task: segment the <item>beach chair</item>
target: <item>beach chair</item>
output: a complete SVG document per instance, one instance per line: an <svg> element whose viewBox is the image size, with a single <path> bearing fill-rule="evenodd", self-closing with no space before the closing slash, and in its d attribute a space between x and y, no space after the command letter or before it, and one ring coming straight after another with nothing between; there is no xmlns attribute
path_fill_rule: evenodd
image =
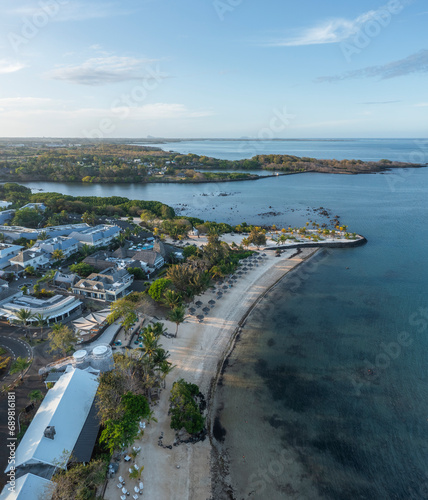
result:
<svg viewBox="0 0 428 500"><path fill-rule="evenodd" d="M136 485L134 488L134 492L137 493L141 492L140 491L138 487Z"/></svg>
<svg viewBox="0 0 428 500"><path fill-rule="evenodd" d="M143 482L140 482L139 485L139 489L142 490L143 490L144 484L143 486Z"/></svg>
<svg viewBox="0 0 428 500"><path fill-rule="evenodd" d="M136 500L140 497L136 494L134 494L133 497L135 500Z"/></svg>
<svg viewBox="0 0 428 500"><path fill-rule="evenodd" d="M134 469L139 470L139 466L136 464L134 464Z"/></svg>
<svg viewBox="0 0 428 500"><path fill-rule="evenodd" d="M121 495L120 499L121 497L121 500L126 500L126 495Z"/></svg>
<svg viewBox="0 0 428 500"><path fill-rule="evenodd" d="M117 488L120 489L123 487L121 483L119 483L118 485L117 483Z"/></svg>
<svg viewBox="0 0 428 500"><path fill-rule="evenodd" d="M124 483L124 480L122 476L118 476L120 477L118 478L120 483Z"/></svg>

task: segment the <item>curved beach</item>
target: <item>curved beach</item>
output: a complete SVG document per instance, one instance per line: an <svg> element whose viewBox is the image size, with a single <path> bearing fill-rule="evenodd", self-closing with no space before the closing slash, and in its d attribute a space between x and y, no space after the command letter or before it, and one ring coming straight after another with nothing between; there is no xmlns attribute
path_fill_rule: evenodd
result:
<svg viewBox="0 0 428 500"><path fill-rule="evenodd" d="M180 325L177 338L162 338L162 345L171 352L171 362L177 366L166 380L166 387L154 412L157 420L146 427L145 434L136 446L141 446L142 450L137 459L137 463L144 466L144 497L155 500L160 498L177 499L207 499L211 497L211 445L209 439L195 444L182 444L172 447L176 433L169 428L168 405L169 392L174 381L181 377L190 382L196 383L207 398L210 407L210 393L214 390L218 374L225 358L233 346L233 341L242 321L262 296L286 274L314 254L318 249L304 249L300 251L288 250L279 257L269 253L261 263L239 279L234 287L228 290L209 312L202 324L193 316L187 316L184 323ZM113 499L117 497L116 481L111 479L104 494L106 499ZM215 297L209 289L198 299L205 304ZM119 473L127 476L128 465L121 461ZM168 331L175 332L175 324L165 321ZM158 440L163 432L163 447L158 446ZM164 447L171 445L171 449Z"/></svg>

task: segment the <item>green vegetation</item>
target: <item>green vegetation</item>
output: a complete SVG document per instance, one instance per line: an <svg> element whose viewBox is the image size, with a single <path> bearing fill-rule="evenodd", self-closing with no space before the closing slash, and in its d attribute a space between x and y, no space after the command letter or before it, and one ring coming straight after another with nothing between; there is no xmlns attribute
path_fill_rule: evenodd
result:
<svg viewBox="0 0 428 500"><path fill-rule="evenodd" d="M0 372L8 367L10 360L11 362L11 357L9 356L7 351L4 348L0 347Z"/></svg>
<svg viewBox="0 0 428 500"><path fill-rule="evenodd" d="M158 302L162 300L164 296L164 294L169 287L171 283L171 280L166 278L159 278L152 283L148 291L148 293L153 300L158 301Z"/></svg>
<svg viewBox="0 0 428 500"><path fill-rule="evenodd" d="M52 480L55 484L52 500L91 500L96 498L96 494L97 488L103 484L105 480L107 472L108 464L105 460L99 459L94 459L87 464L75 463L65 470L59 467L57 468Z"/></svg>
<svg viewBox="0 0 428 500"><path fill-rule="evenodd" d="M58 351L65 357L68 351L72 349L76 343L78 339L76 335L68 326L58 323L53 325L51 330L48 334L49 348L49 352L53 353Z"/></svg>
<svg viewBox="0 0 428 500"><path fill-rule="evenodd" d="M260 177L246 171L251 170L265 170L286 173L298 173L311 171L337 173L359 173L376 172L391 168L413 167L419 165L383 160L376 162L366 162L359 160L321 160L313 158L276 154L255 156L250 159L230 161L192 154L181 154L163 151L153 147L132 146L113 141L87 141L83 146L65 146L61 148L50 148L39 144L35 145L29 142L22 149L6 145L0 158L0 179L7 181L45 181L95 183L137 183L160 182L212 182L253 179ZM3 198L17 203L22 193L6 186Z"/></svg>
<svg viewBox="0 0 428 500"><path fill-rule="evenodd" d="M24 378L23 377L23 374L27 368L31 365L31 361L29 361L25 358L21 357L18 357L12 364L10 370L10 374L20 373L20 379Z"/></svg>
<svg viewBox="0 0 428 500"><path fill-rule="evenodd" d="M77 264L71 264L69 268L71 272L76 274L81 277L85 278L89 276L90 274L95 273L98 271L92 266L88 264L82 262Z"/></svg>
<svg viewBox="0 0 428 500"><path fill-rule="evenodd" d="M205 421L198 404L198 400L200 393L200 391L197 385L189 383L182 379L180 379L174 383L171 392L170 398L171 428L175 430L179 430L183 428L190 434L195 434L200 432L203 430Z"/></svg>

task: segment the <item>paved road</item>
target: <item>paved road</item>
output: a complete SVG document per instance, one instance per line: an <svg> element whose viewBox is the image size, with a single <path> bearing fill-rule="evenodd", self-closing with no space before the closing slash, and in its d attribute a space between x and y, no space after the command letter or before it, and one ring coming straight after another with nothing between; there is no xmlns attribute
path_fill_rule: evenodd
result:
<svg viewBox="0 0 428 500"><path fill-rule="evenodd" d="M32 351L30 346L26 343L19 339L14 338L10 336L0 335L0 346L5 348L12 353L15 360L18 357L28 358L32 358Z"/></svg>

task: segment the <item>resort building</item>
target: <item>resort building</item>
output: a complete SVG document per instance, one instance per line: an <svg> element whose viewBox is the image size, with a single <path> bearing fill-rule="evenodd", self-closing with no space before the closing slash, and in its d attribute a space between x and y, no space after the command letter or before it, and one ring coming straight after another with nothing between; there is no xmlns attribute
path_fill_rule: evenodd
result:
<svg viewBox="0 0 428 500"><path fill-rule="evenodd" d="M10 265L10 264L9 260L13 257L17 256L22 249L23 248L22 246L6 244L4 243L0 243L0 269L4 269L6 267Z"/></svg>
<svg viewBox="0 0 428 500"><path fill-rule="evenodd" d="M11 322L17 320L16 312L22 309L30 310L33 315L41 313L45 318L48 324L54 323L65 320L72 314L76 312L80 312L82 304L76 297L70 296L55 295L47 299L38 299L32 296L23 295L21 292L0 304L0 317L10 321Z"/></svg>
<svg viewBox="0 0 428 500"><path fill-rule="evenodd" d="M64 289L68 289L70 288L80 279L78 275L74 273L66 274L59 272L61 271L56 271L54 276L52 280L52 284L57 287L63 288Z"/></svg>
<svg viewBox="0 0 428 500"><path fill-rule="evenodd" d="M9 209L11 210L6 210L0 211L0 224L5 224L3 223L7 222L13 218L15 214L15 210L13 209Z"/></svg>
<svg viewBox="0 0 428 500"><path fill-rule="evenodd" d="M116 271L111 268L101 273L94 273L76 283L72 288L73 293L80 296L102 300L109 302L113 302L119 298L126 296L130 291L129 289L133 281L133 276L129 274L126 270L118 270Z"/></svg>
<svg viewBox="0 0 428 500"><path fill-rule="evenodd" d="M86 245L96 247L100 247L108 245L112 240L120 234L120 228L116 226L112 225L98 225L93 227L88 227L84 231L74 232L70 233L70 237L78 240L80 247Z"/></svg>
<svg viewBox="0 0 428 500"><path fill-rule="evenodd" d="M78 241L71 237L59 236L54 237L46 240L41 240L37 241L33 248L39 248L43 250L48 254L52 255L55 250L62 250L65 259L74 253L78 252Z"/></svg>
<svg viewBox="0 0 428 500"><path fill-rule="evenodd" d="M49 390L17 448L15 465L17 478L28 473L37 475L50 480L57 467L65 469L70 458L75 462L89 462L91 457L99 428L94 401L99 383L96 375L84 370L70 366L55 384L53 388ZM7 466L5 473L10 470L11 465Z"/></svg>
<svg viewBox="0 0 428 500"><path fill-rule="evenodd" d="M49 500L52 498L55 485L52 481L30 473L27 473L16 480L14 490L12 490L9 484L6 484L0 495L0 500L40 500L38 499Z"/></svg>
<svg viewBox="0 0 428 500"><path fill-rule="evenodd" d="M20 251L17 255L9 259L10 266L16 265L21 267L24 269L30 265L36 269L44 267L48 265L50 260L50 256L42 249L33 247L33 248Z"/></svg>
<svg viewBox="0 0 428 500"><path fill-rule="evenodd" d="M3 209L8 207L13 204L12 203L12 202L1 200L0 201L0 209Z"/></svg>
<svg viewBox="0 0 428 500"><path fill-rule="evenodd" d="M49 237L60 236L67 236L73 233L77 233L85 230L89 228L88 224L81 223L77 224L73 224L53 226L35 229L18 226L8 226L0 225L0 233L14 241L23 237L32 240L37 240L40 233L45 232Z"/></svg>

